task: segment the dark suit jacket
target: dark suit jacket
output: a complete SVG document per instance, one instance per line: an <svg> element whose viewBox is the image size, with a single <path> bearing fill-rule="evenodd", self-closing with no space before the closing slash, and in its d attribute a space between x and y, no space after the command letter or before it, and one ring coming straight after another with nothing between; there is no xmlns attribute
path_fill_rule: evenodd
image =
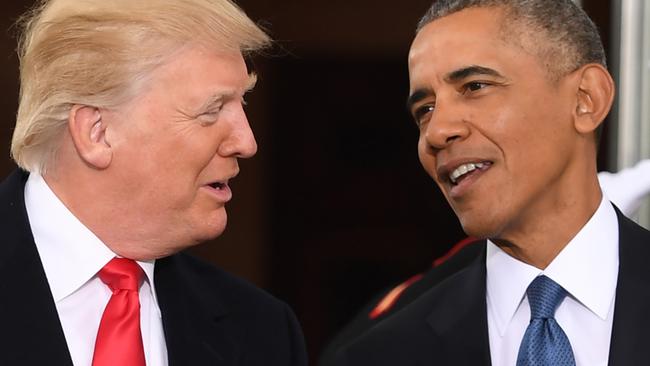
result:
<svg viewBox="0 0 650 366"><path fill-rule="evenodd" d="M482 253L468 265L437 284L401 310L381 322L338 352L335 365L398 365L402 366L439 365L491 365L487 324L486 295L485 244ZM650 315L650 264L650 233L625 217L617 210L619 225L619 274L616 292L614 319L610 349L609 366L647 364L650 359Z"/></svg>
<svg viewBox="0 0 650 366"><path fill-rule="evenodd" d="M424 273L417 275L406 281L384 290L368 302L358 313L329 343L320 355L319 366L336 366L335 356L338 351L379 323L389 318L414 301L424 293L455 273L465 268L482 253L485 241L467 238L457 244L444 256L434 261L434 266ZM376 307L394 290L399 287L403 289L397 297L391 296L391 305L387 308L383 308L381 312L374 314Z"/></svg>
<svg viewBox="0 0 650 366"><path fill-rule="evenodd" d="M301 366L307 364L303 338L294 314L285 304L251 285L199 260L184 254L177 254L157 261L155 268L155 284L161 312L170 366L219 365L256 365ZM45 365L72 365L71 359L48 283L31 233L24 202L24 185L28 174L16 171L0 185L0 231L4 237L0 240L0 365L40 366Z"/></svg>

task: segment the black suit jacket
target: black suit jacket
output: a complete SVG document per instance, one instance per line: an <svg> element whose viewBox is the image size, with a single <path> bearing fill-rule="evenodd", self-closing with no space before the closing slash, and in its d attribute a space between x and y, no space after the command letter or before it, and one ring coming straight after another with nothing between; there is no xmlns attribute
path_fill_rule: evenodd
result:
<svg viewBox="0 0 650 366"><path fill-rule="evenodd" d="M413 282L403 282L384 290L368 302L358 313L329 343L320 355L319 366L336 366L336 353L343 347L349 344L355 339L373 327L389 318L414 301L424 293L452 275L464 269L473 261L482 254L485 241L467 238L457 244L442 258L442 262L429 269ZM389 307L384 309L379 314L371 315L379 304L384 301L389 294L398 287L403 289L397 297L392 299L392 303ZM460 245L463 249L456 250Z"/></svg>
<svg viewBox="0 0 650 366"><path fill-rule="evenodd" d="M251 285L189 255L177 254L156 261L154 278L163 324L170 366L219 365L256 365L301 366L307 364L303 338L294 314L285 304ZM40 366L45 365L72 365L71 359L48 283L31 233L24 202L24 185L28 174L17 171L0 185L0 231L4 237L0 240L0 365Z"/></svg>
<svg viewBox="0 0 650 366"><path fill-rule="evenodd" d="M398 365L402 366L439 365L491 365L487 324L486 293L485 244L482 252L464 268L437 284L401 310L381 322L338 352L335 365ZM650 359L650 315L650 238L650 233L625 217L617 210L619 225L619 270L609 362L610 366L647 364Z"/></svg>

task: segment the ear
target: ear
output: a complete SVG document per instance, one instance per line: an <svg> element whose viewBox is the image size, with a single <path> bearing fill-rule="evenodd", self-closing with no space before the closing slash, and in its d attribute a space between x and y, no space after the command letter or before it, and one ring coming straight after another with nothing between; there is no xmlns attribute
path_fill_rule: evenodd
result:
<svg viewBox="0 0 650 366"><path fill-rule="evenodd" d="M81 105L74 105L69 112L68 127L73 143L80 158L88 165L97 169L105 169L110 165L112 158L112 150L110 145L106 139L106 125L102 120L102 116L100 110L96 107Z"/></svg>
<svg viewBox="0 0 650 366"><path fill-rule="evenodd" d="M583 134L594 132L603 121L611 109L615 92L614 83L610 74L601 64L587 64L577 70L579 81L577 93L577 101L575 111L575 127L577 131Z"/></svg>

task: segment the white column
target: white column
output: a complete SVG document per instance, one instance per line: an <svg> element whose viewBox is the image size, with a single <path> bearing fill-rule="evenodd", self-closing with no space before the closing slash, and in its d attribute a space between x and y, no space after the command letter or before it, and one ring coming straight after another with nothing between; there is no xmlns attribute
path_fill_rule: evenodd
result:
<svg viewBox="0 0 650 366"><path fill-rule="evenodd" d="M637 161L650 157L650 4L644 0L613 0L613 7L620 1L620 39L618 59L618 90L616 123L617 127L615 145L615 158L609 161L616 161L617 166L612 168L618 170L634 165ZM650 227L650 200L646 200L639 213L639 222L646 227Z"/></svg>

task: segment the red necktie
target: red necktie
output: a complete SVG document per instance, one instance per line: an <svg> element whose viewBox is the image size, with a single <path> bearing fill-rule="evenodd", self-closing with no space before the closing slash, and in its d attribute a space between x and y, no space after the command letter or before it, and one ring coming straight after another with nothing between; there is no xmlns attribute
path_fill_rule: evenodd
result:
<svg viewBox="0 0 650 366"><path fill-rule="evenodd" d="M140 307L138 291L143 275L142 270L137 263L132 260L123 258L115 258L100 270L99 275L100 279L110 288L113 293L103 313L96 340L92 366L145 366L145 360L140 325Z"/></svg>

